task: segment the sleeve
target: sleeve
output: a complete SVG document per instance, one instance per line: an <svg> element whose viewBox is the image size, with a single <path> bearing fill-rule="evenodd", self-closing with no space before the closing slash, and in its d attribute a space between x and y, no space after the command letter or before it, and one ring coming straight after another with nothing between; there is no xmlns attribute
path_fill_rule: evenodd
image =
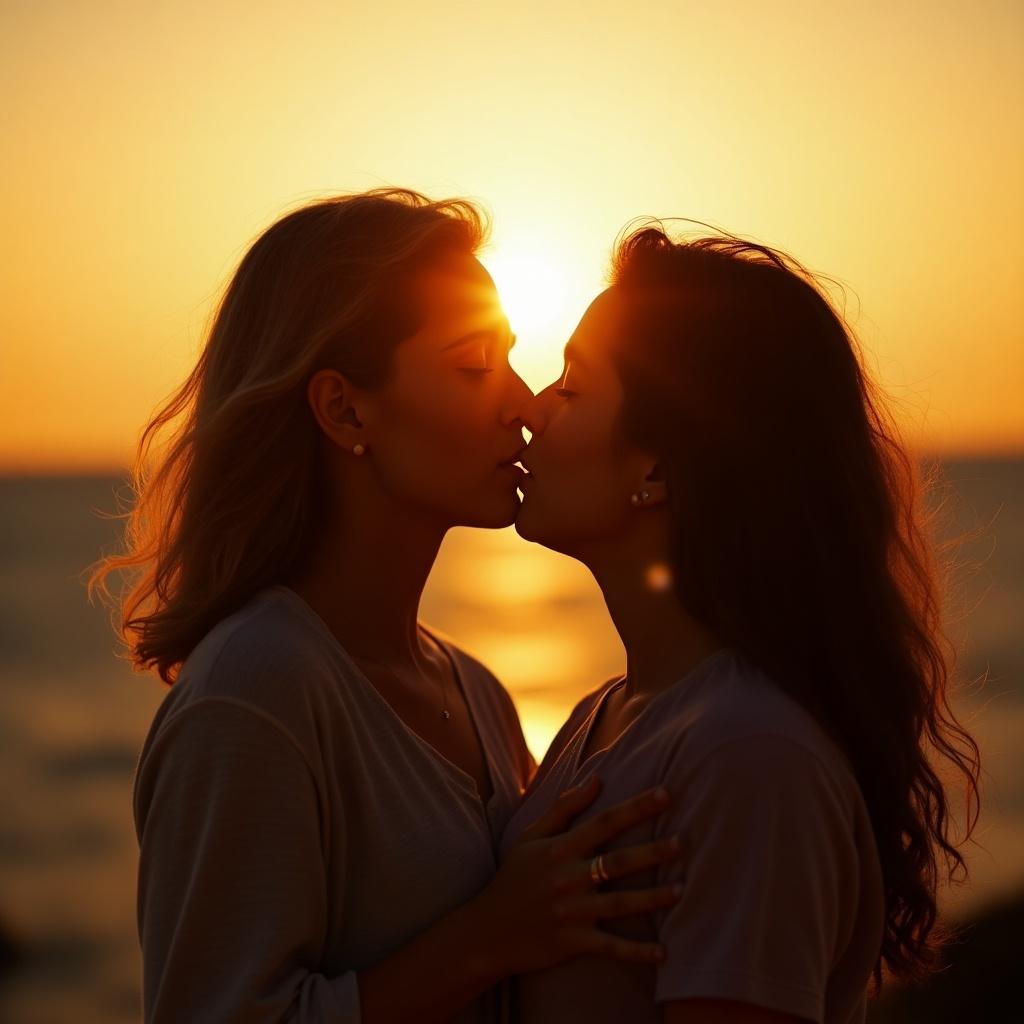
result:
<svg viewBox="0 0 1024 1024"><path fill-rule="evenodd" d="M856 884L856 848L840 785L811 751L784 737L760 736L725 742L676 780L674 808L663 818L664 835L677 834L683 845L683 856L664 872L666 881L681 881L684 891L678 903L660 916L659 937L667 953L657 972L655 1002L699 998L719 998L740 1001L818 1022L823 1020L827 984L843 931L841 919L849 905L843 894Z"/></svg>
<svg viewBox="0 0 1024 1024"><path fill-rule="evenodd" d="M328 927L327 883L318 788L307 762L290 733L259 709L230 698L204 698L168 718L141 761L136 778L135 812L140 851L138 901L138 923L143 956L144 1019L149 1024L172 1022L272 1022L358 1024L361 1012L355 971L328 978L317 970Z"/></svg>

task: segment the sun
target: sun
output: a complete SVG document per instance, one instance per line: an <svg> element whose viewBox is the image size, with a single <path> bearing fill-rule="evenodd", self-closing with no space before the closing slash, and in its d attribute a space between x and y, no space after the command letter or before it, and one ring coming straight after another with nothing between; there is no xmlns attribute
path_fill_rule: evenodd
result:
<svg viewBox="0 0 1024 1024"><path fill-rule="evenodd" d="M515 331L530 334L554 327L568 312L567 296L568 284L565 268L541 253L520 250L503 250L484 260L488 269L494 278L506 313Z"/></svg>
<svg viewBox="0 0 1024 1024"><path fill-rule="evenodd" d="M600 290L598 286L586 281L579 272L579 262L557 244L538 236L508 239L480 257L494 279L505 312L518 341L512 355L513 364L529 385L536 389L548 383L560 370L562 349L590 300Z"/></svg>

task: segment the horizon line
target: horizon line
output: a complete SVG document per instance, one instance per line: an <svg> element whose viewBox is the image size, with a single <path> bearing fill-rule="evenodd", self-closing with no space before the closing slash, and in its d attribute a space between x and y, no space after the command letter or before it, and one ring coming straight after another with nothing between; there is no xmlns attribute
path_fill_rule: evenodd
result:
<svg viewBox="0 0 1024 1024"><path fill-rule="evenodd" d="M49 463L35 464L15 462L6 463L0 462L0 480L62 478L60 479L130 477L132 472L129 466L108 463ZM1024 443L1010 445L935 448L923 447L912 450L914 457L925 460L958 461L1011 461L1015 459L1024 459Z"/></svg>

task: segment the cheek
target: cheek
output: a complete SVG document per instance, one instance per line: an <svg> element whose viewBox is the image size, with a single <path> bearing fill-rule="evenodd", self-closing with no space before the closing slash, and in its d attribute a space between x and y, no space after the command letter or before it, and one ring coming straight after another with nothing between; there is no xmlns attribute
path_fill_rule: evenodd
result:
<svg viewBox="0 0 1024 1024"><path fill-rule="evenodd" d="M381 411L380 428L375 431L377 454L388 483L411 497L421 497L439 489L449 493L463 482L475 480L482 472L494 469L498 445L494 436L498 425L496 412L480 393L442 377L431 380L421 379L416 386L396 394Z"/></svg>
<svg viewBox="0 0 1024 1024"><path fill-rule="evenodd" d="M610 431L605 420L590 419L581 414L578 418L568 415L556 422L544 436L543 477L527 496L523 512L536 517L543 528L567 537L592 538L617 534L628 514L628 496L623 463L617 458Z"/></svg>

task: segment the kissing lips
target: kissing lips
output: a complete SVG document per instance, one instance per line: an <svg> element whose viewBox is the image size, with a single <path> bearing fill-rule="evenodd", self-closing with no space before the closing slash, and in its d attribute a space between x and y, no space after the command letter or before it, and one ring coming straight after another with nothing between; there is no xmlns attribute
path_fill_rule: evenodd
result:
<svg viewBox="0 0 1024 1024"><path fill-rule="evenodd" d="M526 473L520 466L513 462L511 463L500 463L498 469L509 474L520 482L526 478Z"/></svg>
<svg viewBox="0 0 1024 1024"><path fill-rule="evenodd" d="M517 479L525 478L526 472L519 463L522 455L525 450L525 445L516 450L498 464L498 468L510 474Z"/></svg>

